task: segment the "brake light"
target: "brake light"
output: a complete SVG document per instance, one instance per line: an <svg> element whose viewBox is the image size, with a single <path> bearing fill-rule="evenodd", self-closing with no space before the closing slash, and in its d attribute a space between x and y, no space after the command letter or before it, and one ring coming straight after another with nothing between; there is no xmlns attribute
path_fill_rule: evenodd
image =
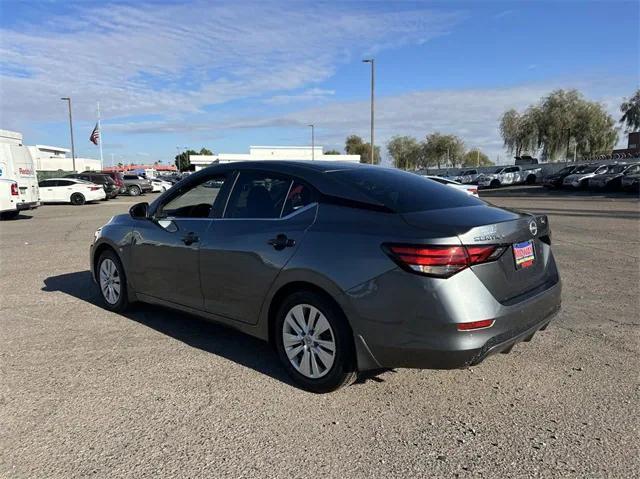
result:
<svg viewBox="0 0 640 479"><path fill-rule="evenodd" d="M102 188L98 186L89 186L89 189L92 191L100 190Z"/></svg>
<svg viewBox="0 0 640 479"><path fill-rule="evenodd" d="M495 260L505 251L506 247L497 245L467 246L456 246L422 245L418 246L406 245L389 245L384 248L393 259L405 269L424 275L447 278L464 269L473 265Z"/></svg>
<svg viewBox="0 0 640 479"><path fill-rule="evenodd" d="M469 191L471 194L477 196L478 194L478 189L476 188L470 188Z"/></svg>
<svg viewBox="0 0 640 479"><path fill-rule="evenodd" d="M462 323L458 323L457 326L458 331L467 331L488 328L494 324L494 320L481 320L477 321Z"/></svg>
<svg viewBox="0 0 640 479"><path fill-rule="evenodd" d="M11 183L11 188L10 186L12 196L18 196L19 194L18 184L16 183Z"/></svg>

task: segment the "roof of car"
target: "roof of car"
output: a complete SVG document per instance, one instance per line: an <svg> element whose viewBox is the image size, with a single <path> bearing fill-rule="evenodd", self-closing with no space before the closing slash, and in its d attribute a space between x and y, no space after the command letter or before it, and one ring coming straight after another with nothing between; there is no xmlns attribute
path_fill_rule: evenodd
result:
<svg viewBox="0 0 640 479"><path fill-rule="evenodd" d="M348 200L385 207L382 203L377 202L354 187L330 174L332 172L354 170L374 170L379 171L383 167L338 161L294 161L272 160L261 160L259 161L245 161L212 165L192 174L181 180L178 184L186 185L197 181L204 176L217 173L226 173L231 171L258 170L294 176L311 184L323 194Z"/></svg>

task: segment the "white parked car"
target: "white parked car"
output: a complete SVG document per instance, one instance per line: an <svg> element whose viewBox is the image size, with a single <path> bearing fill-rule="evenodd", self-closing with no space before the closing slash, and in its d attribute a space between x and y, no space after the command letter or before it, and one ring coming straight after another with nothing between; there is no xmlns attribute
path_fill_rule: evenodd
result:
<svg viewBox="0 0 640 479"><path fill-rule="evenodd" d="M152 185L152 192L162 192L166 191L172 187L172 185L170 182L154 178L150 180Z"/></svg>
<svg viewBox="0 0 640 479"><path fill-rule="evenodd" d="M50 179L39 181L40 197L41 203L70 203L74 205L83 205L85 202L103 200L107 197L103 186L82 180L73 178L54 178Z"/></svg>
<svg viewBox="0 0 640 479"><path fill-rule="evenodd" d="M478 186L485 188L494 188L502 186L515 185L526 183L527 184L535 184L539 179L542 172L541 168L524 169L519 166L504 166L496 168L493 172L485 173L478 176Z"/></svg>
<svg viewBox="0 0 640 479"><path fill-rule="evenodd" d="M465 192L470 195L478 197L478 190L477 186L473 185L465 185L461 183L449 179L436 176L424 175L424 177L429 179L451 187Z"/></svg>

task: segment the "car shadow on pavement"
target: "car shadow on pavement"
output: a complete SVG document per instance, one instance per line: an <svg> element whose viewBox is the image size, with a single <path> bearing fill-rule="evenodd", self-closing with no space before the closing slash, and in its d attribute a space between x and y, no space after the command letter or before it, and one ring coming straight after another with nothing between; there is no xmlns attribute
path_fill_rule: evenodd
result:
<svg viewBox="0 0 640 479"><path fill-rule="evenodd" d="M275 352L268 343L247 335L228 327L185 313L142 303L136 303L125 313L120 315L198 349L220 356L278 380L291 386L295 386L281 366ZM102 302L98 289L94 284L89 271L82 271L45 278L43 292L62 292L102 308Z"/></svg>

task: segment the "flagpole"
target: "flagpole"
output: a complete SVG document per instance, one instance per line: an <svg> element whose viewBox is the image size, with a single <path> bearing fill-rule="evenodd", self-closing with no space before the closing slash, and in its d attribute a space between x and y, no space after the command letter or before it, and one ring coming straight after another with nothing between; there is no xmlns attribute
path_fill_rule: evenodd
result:
<svg viewBox="0 0 640 479"><path fill-rule="evenodd" d="M100 160L101 164L101 170L104 170L103 153L102 142L103 144L103 134L101 126L100 111L100 106L98 101L97 104L98 121L99 141Z"/></svg>

